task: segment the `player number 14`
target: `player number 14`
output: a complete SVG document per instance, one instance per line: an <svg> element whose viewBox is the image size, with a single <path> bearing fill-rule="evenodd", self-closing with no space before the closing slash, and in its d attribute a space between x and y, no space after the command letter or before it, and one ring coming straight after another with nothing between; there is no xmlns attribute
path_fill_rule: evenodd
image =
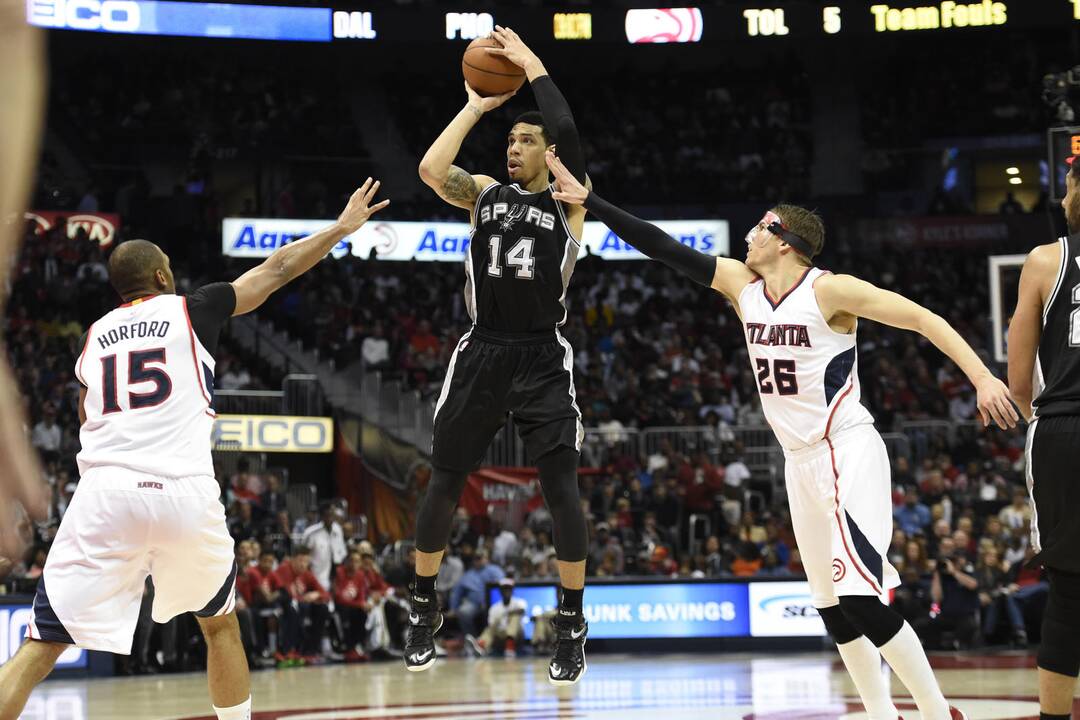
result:
<svg viewBox="0 0 1080 720"><path fill-rule="evenodd" d="M523 237L507 251L505 257L505 264L515 269L515 277L519 279L533 279L535 262L533 254L535 239L530 237ZM488 268L488 274L495 277L501 277L503 272L501 263L503 259L501 252L502 236L494 235L489 238L490 258Z"/></svg>

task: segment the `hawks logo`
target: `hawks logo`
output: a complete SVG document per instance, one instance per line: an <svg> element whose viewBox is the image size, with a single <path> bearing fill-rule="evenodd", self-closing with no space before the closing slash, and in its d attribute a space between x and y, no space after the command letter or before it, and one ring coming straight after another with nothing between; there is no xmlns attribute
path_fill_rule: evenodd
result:
<svg viewBox="0 0 1080 720"><path fill-rule="evenodd" d="M832 563L833 571L833 582L840 582L846 575L846 566L843 561L838 558L834 558Z"/></svg>

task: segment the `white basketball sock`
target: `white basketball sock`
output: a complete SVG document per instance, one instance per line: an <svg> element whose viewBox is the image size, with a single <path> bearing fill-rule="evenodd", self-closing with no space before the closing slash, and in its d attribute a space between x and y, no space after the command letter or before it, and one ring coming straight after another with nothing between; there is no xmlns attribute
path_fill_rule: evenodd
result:
<svg viewBox="0 0 1080 720"><path fill-rule="evenodd" d="M251 720L251 696L242 703L238 705L226 708L220 708L216 706L213 708L219 720Z"/></svg>
<svg viewBox="0 0 1080 720"><path fill-rule="evenodd" d="M900 631L887 643L880 647L881 654L912 696L924 720L950 720L949 706L941 691L916 633L905 621Z"/></svg>
<svg viewBox="0 0 1080 720"><path fill-rule="evenodd" d="M860 636L855 640L841 645L837 643L837 649L860 696L870 720L897 720L898 712L892 701L888 680L881 667L881 656L878 650L866 636Z"/></svg>

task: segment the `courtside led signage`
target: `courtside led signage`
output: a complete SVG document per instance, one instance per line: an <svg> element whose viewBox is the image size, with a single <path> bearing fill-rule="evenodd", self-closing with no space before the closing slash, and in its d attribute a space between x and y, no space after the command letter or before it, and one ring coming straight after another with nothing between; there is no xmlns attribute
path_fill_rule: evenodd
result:
<svg viewBox="0 0 1080 720"><path fill-rule="evenodd" d="M632 9L627 12L625 22L626 38L631 43L683 43L700 41L703 28L702 14L699 8L660 8L658 9Z"/></svg>

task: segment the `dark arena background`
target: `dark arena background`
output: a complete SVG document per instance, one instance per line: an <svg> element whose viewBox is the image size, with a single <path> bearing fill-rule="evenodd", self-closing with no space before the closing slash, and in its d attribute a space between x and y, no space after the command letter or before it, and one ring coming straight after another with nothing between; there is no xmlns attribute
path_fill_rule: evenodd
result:
<svg viewBox="0 0 1080 720"><path fill-rule="evenodd" d="M45 35L49 76L40 154L1 335L51 495L47 518L18 524L27 551L0 559L0 663L22 644L36 587L60 522L79 487L79 340L95 320L122 302L108 282L107 258L125 240L148 238L168 253L179 293L237 277L281 247L328 225L369 175L393 203L256 311L228 323L216 353L214 463L239 566L236 603L251 669L254 718L617 718L867 718L810 598L786 503L784 455L763 415L740 324L726 299L643 256L601 223L587 216L582 252L565 298L576 396L585 430L578 479L588 527L589 673L572 688L551 688L544 679L559 578L549 514L511 416L464 489L438 585L448 622L438 636L440 663L426 674L406 673L402 660L417 508L431 480L432 419L451 355L471 323L463 294L469 215L442 202L417 176L422 154L466 102L459 62L469 41L511 26L542 60L573 109L595 191L704 253L744 259L746 231L780 201L815 208L826 224L825 248L815 265L902 293L946 319L999 377L1005 378L1006 335L1025 255L1064 234L1065 161L1080 150L1080 3L1075 0L724 3L664 9L604 0L301 2L253 5L152 0L26 0L26 18ZM921 336L864 320L857 336L862 397L886 443L892 468L894 527L888 558L903 580L888 600L919 633L946 696L972 720L1038 718L1036 655L1048 586L1040 568L1025 567L1033 515L1025 480L1025 423L1010 431L983 427L965 374ZM212 719L205 678L206 646L191 615L153 623L149 579L130 657L71 649L20 716L35 720ZM455 164L506 182L506 131L535 101L527 83L507 104L483 117L466 139ZM304 614L302 648L288 650L281 637L283 607L313 597L274 579L304 545L331 571L317 601L326 612ZM528 609L518 638L482 635L503 576ZM946 557L966 568L978 587L940 581ZM897 706L906 719L921 717L901 684L893 682ZM337 566L360 563L362 583L341 588ZM349 559L317 538L337 524Z"/></svg>

